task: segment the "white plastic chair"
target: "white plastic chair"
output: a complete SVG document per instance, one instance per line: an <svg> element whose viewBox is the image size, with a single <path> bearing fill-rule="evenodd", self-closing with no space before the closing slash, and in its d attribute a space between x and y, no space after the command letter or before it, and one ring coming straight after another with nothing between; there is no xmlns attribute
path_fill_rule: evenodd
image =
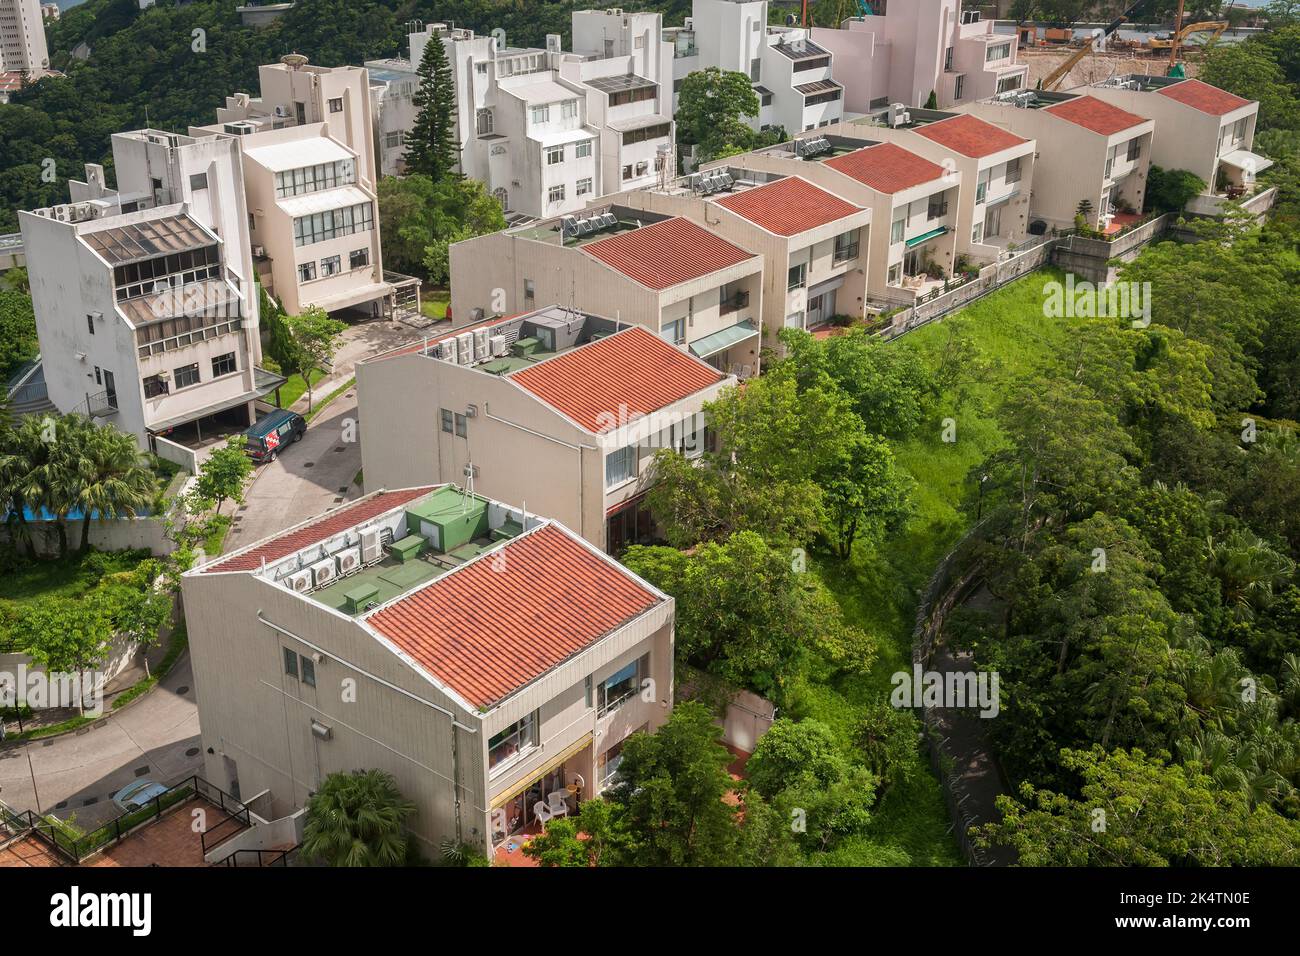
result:
<svg viewBox="0 0 1300 956"><path fill-rule="evenodd" d="M537 801L534 806L534 815L541 824L543 832L546 824L556 815L548 808L547 804L541 801Z"/></svg>
<svg viewBox="0 0 1300 956"><path fill-rule="evenodd" d="M568 792L565 790L557 790L548 794L548 808L553 817L567 816L569 811L568 800Z"/></svg>

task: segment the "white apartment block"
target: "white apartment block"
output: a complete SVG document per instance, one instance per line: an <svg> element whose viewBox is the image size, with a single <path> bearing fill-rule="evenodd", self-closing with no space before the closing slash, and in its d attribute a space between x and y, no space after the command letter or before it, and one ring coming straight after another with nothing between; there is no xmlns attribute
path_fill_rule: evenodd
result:
<svg viewBox="0 0 1300 956"><path fill-rule="evenodd" d="M1187 205L1187 212L1202 215L1222 215L1226 200L1237 200L1249 211L1262 216L1271 205L1276 192L1260 189L1255 177L1273 164L1271 160L1252 152L1260 105L1197 80L1134 74L1114 77L1087 90L1090 95L1155 122L1150 163L1165 170L1189 170L1207 184L1205 189Z"/></svg>
<svg viewBox="0 0 1300 956"><path fill-rule="evenodd" d="M1124 223L1135 221L1143 209L1148 172L1151 162L1155 122L1091 95L1022 90L961 107L964 111L1037 144L1033 195L1030 202L1031 233L1042 234L1051 228L1073 229L1077 210L1085 200L1090 210L1088 226L1108 232L1117 232Z"/></svg>
<svg viewBox="0 0 1300 956"><path fill-rule="evenodd" d="M614 319L620 326L638 325L722 371L744 379L759 373L764 293L763 257L682 215L649 211L629 204L635 193L627 193L574 215L553 218L452 244L450 256L453 317L463 325L494 317L515 316L553 303Z"/></svg>
<svg viewBox="0 0 1300 956"><path fill-rule="evenodd" d="M376 197L376 166L370 85L366 69L352 67L324 68L307 65L306 58L296 54L260 68L261 97L240 93L228 98L214 125L192 128L191 135L232 139L241 150L248 211L247 225L259 279L289 315L313 307L376 317L411 307L410 296L417 295L418 281L384 273Z"/></svg>
<svg viewBox="0 0 1300 956"><path fill-rule="evenodd" d="M665 29L662 36L669 48L675 98L687 74L712 67L747 74L760 98L760 114L749 121L754 128L783 127L789 135L833 124L844 116L843 88L833 76L833 52L813 40L806 29L768 25L768 0L693 0L692 11L684 26Z"/></svg>
<svg viewBox="0 0 1300 956"><path fill-rule="evenodd" d="M652 214L680 216L740 247L759 253L763 264L763 297L758 316L763 345L777 350L779 333L785 328L812 329L826 324L836 315L862 316L868 283L866 245L873 220L872 210L801 176L797 167L763 169L745 162L745 156L725 158L697 173L657 186L618 195L611 200Z"/></svg>
<svg viewBox="0 0 1300 956"><path fill-rule="evenodd" d="M229 140L192 137L142 129L112 137L118 190L107 188L102 167L88 164L86 183L72 182L72 204L19 213L41 349L42 372L50 400L60 412L83 412L136 436L142 447L157 450L156 438L167 437L182 442L200 440L209 423L243 428L255 420L254 403L285 380L261 369L257 294L247 234L242 168L237 145Z"/></svg>
<svg viewBox="0 0 1300 956"><path fill-rule="evenodd" d="M864 116L829 131L829 140L842 147L859 140L893 143L954 173L960 185L955 198L956 254L979 266L998 260L1028 239L1029 215L1036 150L1036 143L968 114L914 108L886 115L886 123L879 124Z"/></svg>
<svg viewBox="0 0 1300 956"><path fill-rule="evenodd" d="M652 519L643 501L652 481L651 465L658 449L673 448L692 458L703 450L703 406L736 380L644 329L572 309L551 306L508 319L491 320L359 363L357 373L363 466L368 484L393 488L415 480L469 483L481 495L527 503L532 510L554 516L595 546L613 554L652 536ZM394 408L428 409L416 415L391 414Z"/></svg>
<svg viewBox="0 0 1300 956"><path fill-rule="evenodd" d="M0 0L0 73L12 73L35 80L49 70L49 57L44 28L44 20L40 0Z"/></svg>
<svg viewBox="0 0 1300 956"><path fill-rule="evenodd" d="M655 732L667 719L673 703L673 600L552 519L449 486L378 491L185 574L182 585L199 708L206 777L274 821L298 814L328 775L364 767L387 771L416 810L406 824L425 859L440 860L444 844L465 844L484 856L601 794L616 780L624 742L635 731Z"/></svg>
<svg viewBox="0 0 1300 956"><path fill-rule="evenodd" d="M836 55L836 79L844 85L845 111L860 114L874 113L897 102L907 107L924 107L933 92L940 110L1027 86L1028 64L1017 63L1018 38L1014 32L998 32L993 21L982 21L979 12L962 10L961 0L889 0L877 4L878 15L845 19L840 29L819 27L812 29L812 40Z"/></svg>
<svg viewBox="0 0 1300 956"><path fill-rule="evenodd" d="M672 166L673 125L660 16L651 13L625 14L619 10L575 11L572 16L575 52L562 52L558 35L548 37L546 49L503 47L495 38L438 23L409 35L409 58L366 62L383 87L377 94L381 166L385 173L404 172L405 134L415 124L416 112L412 96L419 83L415 72L430 41L443 43L456 83L457 120L463 174L484 182L512 220L537 219L579 210L593 198L629 186L651 183L665 166Z"/></svg>

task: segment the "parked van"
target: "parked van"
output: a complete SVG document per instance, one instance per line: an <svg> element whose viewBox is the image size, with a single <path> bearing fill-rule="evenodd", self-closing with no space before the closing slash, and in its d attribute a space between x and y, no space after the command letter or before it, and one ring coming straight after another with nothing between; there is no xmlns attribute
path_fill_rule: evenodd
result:
<svg viewBox="0 0 1300 956"><path fill-rule="evenodd" d="M284 409L278 409L267 414L243 432L246 441L245 450L257 463L272 462L286 446L301 439L307 427L305 419L300 414Z"/></svg>

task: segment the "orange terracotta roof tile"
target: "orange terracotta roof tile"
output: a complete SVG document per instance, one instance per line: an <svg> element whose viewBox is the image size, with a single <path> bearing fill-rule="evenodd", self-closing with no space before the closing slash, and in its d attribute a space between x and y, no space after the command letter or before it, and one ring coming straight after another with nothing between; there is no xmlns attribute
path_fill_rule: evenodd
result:
<svg viewBox="0 0 1300 956"><path fill-rule="evenodd" d="M732 195L718 199L717 203L769 232L783 236L792 236L836 221L861 211L859 207L801 178L792 176Z"/></svg>
<svg viewBox="0 0 1300 956"><path fill-rule="evenodd" d="M599 555L556 524L547 524L369 615L366 622L471 706L487 708L663 601L629 572Z"/></svg>
<svg viewBox="0 0 1300 956"><path fill-rule="evenodd" d="M1045 111L1081 127L1105 136L1110 136L1146 122L1144 118L1092 96L1086 95L1047 107Z"/></svg>
<svg viewBox="0 0 1300 956"><path fill-rule="evenodd" d="M1221 116L1248 105L1253 102L1196 79L1187 79L1159 90L1159 94L1211 115Z"/></svg>
<svg viewBox="0 0 1300 956"><path fill-rule="evenodd" d="M893 143L882 143L825 160L826 165L881 193L892 194L944 177L945 169Z"/></svg>
<svg viewBox="0 0 1300 956"><path fill-rule="evenodd" d="M919 135L936 142L965 156L973 158L981 158L1030 142L1025 139L969 114L963 114L958 116L918 128L914 131Z"/></svg>
<svg viewBox="0 0 1300 956"><path fill-rule="evenodd" d="M660 290L687 282L756 257L752 254L679 216L581 246L583 251L650 289Z"/></svg>
<svg viewBox="0 0 1300 956"><path fill-rule="evenodd" d="M302 549L322 542L356 525L407 503L432 491L436 486L380 492L330 512L321 519L262 542L246 550L205 566L203 572L251 571L260 568L263 561L270 563L291 555Z"/></svg>
<svg viewBox="0 0 1300 956"><path fill-rule="evenodd" d="M654 412L722 381L725 376L638 325L509 375L516 383L594 434L600 433L636 417Z"/></svg>

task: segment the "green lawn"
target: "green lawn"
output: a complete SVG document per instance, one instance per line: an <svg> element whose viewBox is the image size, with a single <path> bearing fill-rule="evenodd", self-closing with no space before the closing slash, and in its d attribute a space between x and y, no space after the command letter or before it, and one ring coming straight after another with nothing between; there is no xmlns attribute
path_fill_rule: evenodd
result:
<svg viewBox="0 0 1300 956"><path fill-rule="evenodd" d="M288 375L286 383L280 387L279 392L280 407L288 409L307 391L307 380L299 373ZM325 374L318 371L313 375L318 383Z"/></svg>
<svg viewBox="0 0 1300 956"><path fill-rule="evenodd" d="M798 715L826 721L842 739L851 736L863 704L889 695L891 674L911 668L911 639L918 598L939 560L964 532L968 522L960 507L976 488L967 478L972 468L998 447L1003 438L990 413L1008 383L1033 366L1048 347L1061 339L1070 322L1043 317L1043 283L1065 277L1051 269L1027 276L946 319L908 334L888 347L914 349L936 362L954 321L962 321L986 357L998 360L987 381L976 384L962 408L940 406L929 431L896 447L899 460L916 481L916 511L905 530L875 554L856 552L851 562L822 564L818 572L842 605L846 618L876 637L880 652L871 673L829 686L801 688L794 709ZM939 785L927 768L884 797L869 832L820 862L845 865L958 865L963 862L947 830L950 822ZM942 442L942 419L952 417L956 422L956 442Z"/></svg>
<svg viewBox="0 0 1300 956"><path fill-rule="evenodd" d="M433 290L423 296L421 302L421 312L427 317L434 319L442 319L446 317L446 313L450 303L450 292L443 290Z"/></svg>

